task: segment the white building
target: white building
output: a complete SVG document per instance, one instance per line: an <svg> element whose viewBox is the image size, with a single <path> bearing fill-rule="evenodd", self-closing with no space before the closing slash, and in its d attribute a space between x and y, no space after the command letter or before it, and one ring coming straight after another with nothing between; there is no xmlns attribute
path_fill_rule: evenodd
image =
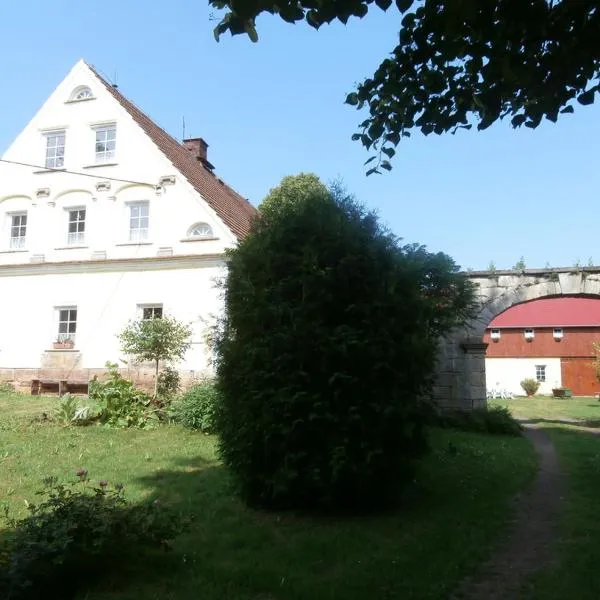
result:
<svg viewBox="0 0 600 600"><path fill-rule="evenodd" d="M224 269L224 252L244 236L256 209L219 179L207 159L207 145L200 137L180 143L160 128L85 62L78 62L0 159L0 378L29 385L32 379L84 380L103 368L106 362L127 359L120 353L117 335L130 319L164 312L191 324L193 332L192 346L179 368L194 375L209 369L209 353L204 342L206 327L219 311L219 293L213 282ZM72 339L74 348L54 349L57 340ZM145 376L138 369L132 375Z"/></svg>

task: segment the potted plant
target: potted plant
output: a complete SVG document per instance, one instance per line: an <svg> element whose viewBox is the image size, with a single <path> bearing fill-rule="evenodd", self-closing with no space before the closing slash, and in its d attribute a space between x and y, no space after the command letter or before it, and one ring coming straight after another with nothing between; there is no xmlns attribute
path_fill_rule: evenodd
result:
<svg viewBox="0 0 600 600"><path fill-rule="evenodd" d="M554 388L552 389L553 397L559 397L563 398L568 397L572 397L572 390L568 388L564 387L557 387L559 388Z"/></svg>
<svg viewBox="0 0 600 600"><path fill-rule="evenodd" d="M53 348L56 349L72 349L74 346L74 341L70 338L69 337L63 338L59 337L53 344Z"/></svg>
<svg viewBox="0 0 600 600"><path fill-rule="evenodd" d="M519 383L523 389L528 397L534 395L538 390L540 386L539 382L532 378L526 378Z"/></svg>

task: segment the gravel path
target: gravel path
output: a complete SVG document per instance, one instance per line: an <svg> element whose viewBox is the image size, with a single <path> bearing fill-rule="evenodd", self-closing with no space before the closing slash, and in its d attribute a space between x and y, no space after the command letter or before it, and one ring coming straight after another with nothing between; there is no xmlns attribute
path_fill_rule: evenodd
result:
<svg viewBox="0 0 600 600"><path fill-rule="evenodd" d="M532 490L516 499L516 517L505 538L501 540L489 561L473 576L464 580L459 586L452 598L470 600L514 600L518 598L521 587L528 576L537 571L552 565L555 559L554 544L556 537L556 518L562 506L563 478L558 462L554 446L543 430L530 426L525 426L525 436L531 440L540 458L540 465L538 475Z"/></svg>

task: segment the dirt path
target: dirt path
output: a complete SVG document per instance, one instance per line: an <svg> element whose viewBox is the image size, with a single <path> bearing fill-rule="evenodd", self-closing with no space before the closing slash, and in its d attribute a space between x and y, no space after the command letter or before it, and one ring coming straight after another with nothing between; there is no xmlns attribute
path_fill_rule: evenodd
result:
<svg viewBox="0 0 600 600"><path fill-rule="evenodd" d="M500 543L489 561L472 577L465 579L460 585L453 596L453 600L516 600L519 596L519 591L528 576L536 571L552 565L555 558L553 544L556 537L556 518L562 503L563 479L558 463L554 446L543 431L527 425L524 433L532 442L540 458L540 465L538 474L532 490L516 499L516 516L513 524L506 536Z"/></svg>

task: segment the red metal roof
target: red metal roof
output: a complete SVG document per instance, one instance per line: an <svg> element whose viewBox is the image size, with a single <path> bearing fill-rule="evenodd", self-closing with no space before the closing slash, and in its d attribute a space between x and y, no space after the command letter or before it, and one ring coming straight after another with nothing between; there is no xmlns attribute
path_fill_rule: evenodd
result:
<svg viewBox="0 0 600 600"><path fill-rule="evenodd" d="M528 302L513 306L497 316L490 323L487 328L560 327L600 326L600 299L581 297L559 297L557 298L545 298Z"/></svg>

